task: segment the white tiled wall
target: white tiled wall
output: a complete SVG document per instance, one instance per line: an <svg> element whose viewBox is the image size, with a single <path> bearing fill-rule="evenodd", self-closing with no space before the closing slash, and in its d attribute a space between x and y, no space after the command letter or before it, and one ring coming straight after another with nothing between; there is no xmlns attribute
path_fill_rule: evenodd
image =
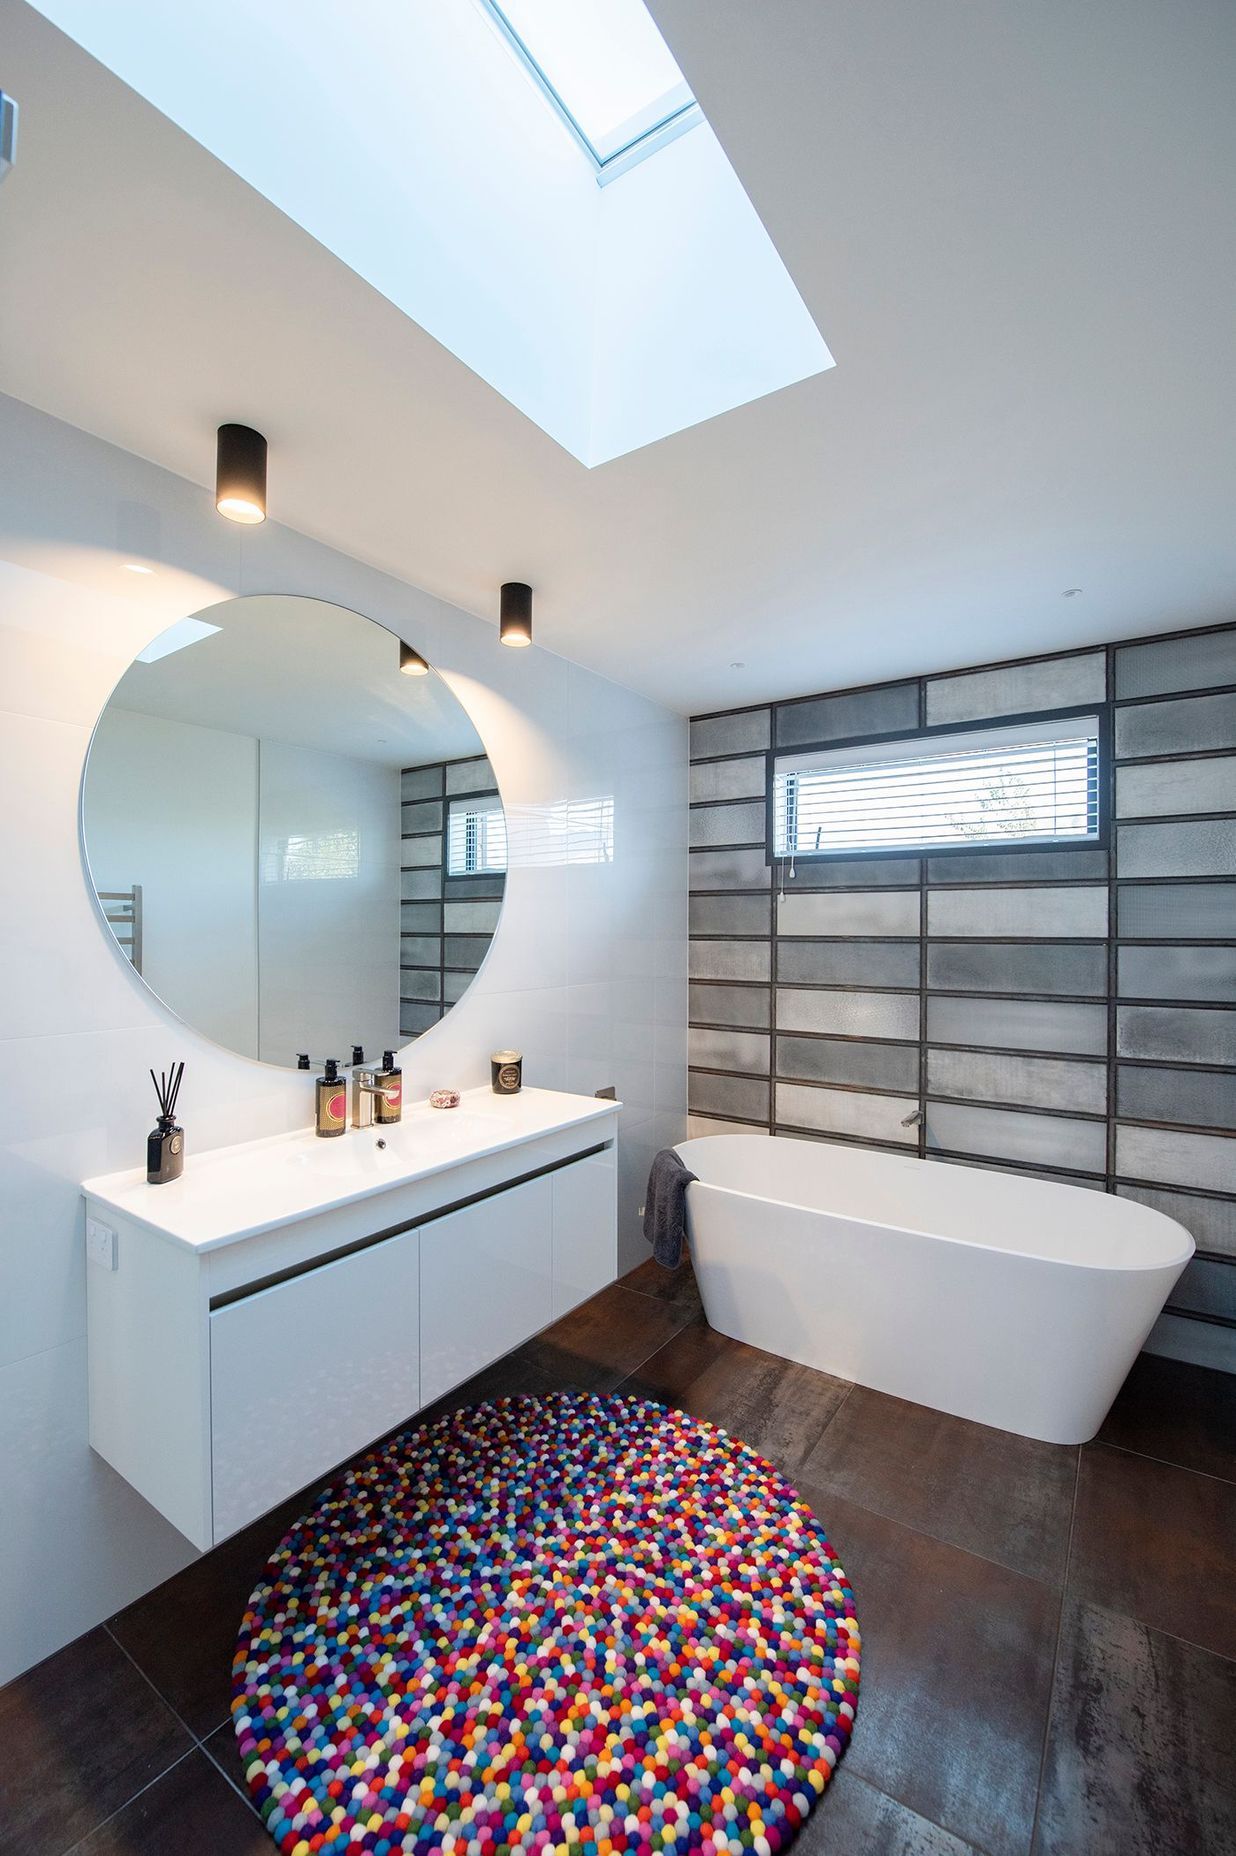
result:
<svg viewBox="0 0 1236 1856"><path fill-rule="evenodd" d="M310 1107L305 1078L235 1057L189 1032L153 1002L98 922L83 874L77 828L78 784L91 726L134 653L173 620L242 592L298 593L335 601L391 626L442 669L485 740L507 806L525 821L538 861L513 864L494 954L462 1003L408 1054L407 1089L484 1083L492 1047L520 1046L530 1082L589 1091L613 1082L623 1100L621 1206L624 1261L644 1255L634 1219L651 1153L684 1132L686 1061L686 722L548 652L501 650L495 628L272 522L246 533L217 518L208 492L13 401L0 398L0 1047L0 1592L0 1682L97 1622L191 1558L190 1547L89 1451L87 1442L81 1177L139 1162L152 1111L148 1066L187 1061L181 1106L191 1151L308 1124ZM613 862L565 865L543 861L553 822L567 802L613 797ZM147 556L132 554L132 535L146 536Z"/></svg>

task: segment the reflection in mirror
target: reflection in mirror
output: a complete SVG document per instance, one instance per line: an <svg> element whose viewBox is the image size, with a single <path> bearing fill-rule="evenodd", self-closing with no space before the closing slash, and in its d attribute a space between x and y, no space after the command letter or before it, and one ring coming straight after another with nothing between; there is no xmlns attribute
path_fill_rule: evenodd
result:
<svg viewBox="0 0 1236 1856"><path fill-rule="evenodd" d="M399 639L375 622L324 602L283 595L233 600L173 626L146 648L119 683L95 731L83 784L82 817L86 857L101 909L124 954L166 1006L203 1034L243 1055L294 1067L299 1052L346 1061L357 1042L371 1058L425 1032L461 997L485 958L501 909L506 867L506 821L484 748L464 710L438 675L401 675Z"/></svg>

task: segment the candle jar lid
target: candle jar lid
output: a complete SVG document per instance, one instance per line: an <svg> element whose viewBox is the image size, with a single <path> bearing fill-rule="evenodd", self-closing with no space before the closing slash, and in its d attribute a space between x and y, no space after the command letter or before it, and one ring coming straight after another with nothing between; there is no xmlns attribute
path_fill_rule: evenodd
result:
<svg viewBox="0 0 1236 1856"><path fill-rule="evenodd" d="M504 1050L492 1053L491 1062L498 1064L516 1063L522 1061L522 1053L516 1050Z"/></svg>

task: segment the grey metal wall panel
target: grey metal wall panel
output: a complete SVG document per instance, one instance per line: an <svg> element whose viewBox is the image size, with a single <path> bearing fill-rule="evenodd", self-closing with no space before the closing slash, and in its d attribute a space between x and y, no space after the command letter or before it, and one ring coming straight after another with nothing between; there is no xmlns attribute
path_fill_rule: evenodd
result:
<svg viewBox="0 0 1236 1856"><path fill-rule="evenodd" d="M921 900L919 891L884 890L865 891L828 891L780 895L778 902L778 933L783 936L864 936L919 937Z"/></svg>
<svg viewBox="0 0 1236 1856"><path fill-rule="evenodd" d="M1236 1009L1121 1005L1118 1010L1116 1049L1121 1056L1146 1058L1166 1062L1236 1065Z"/></svg>
<svg viewBox="0 0 1236 1856"><path fill-rule="evenodd" d="M913 1105L913 1098L864 1094L804 1084L778 1082L776 1086L776 1121L778 1127L800 1128L908 1146L916 1144L916 1131L903 1128L900 1123Z"/></svg>
<svg viewBox="0 0 1236 1856"><path fill-rule="evenodd" d="M834 991L802 991L779 987L776 1002L776 1021L778 1030L914 1041L918 1037L919 1009L917 996L908 994Z"/></svg>
<svg viewBox="0 0 1236 1856"><path fill-rule="evenodd" d="M882 857L848 859L798 860L791 875L788 865L778 866L777 887L788 894L802 891L839 888L868 889L879 887L918 886L920 879L920 860Z"/></svg>
<svg viewBox="0 0 1236 1856"><path fill-rule="evenodd" d="M448 795L473 794L497 791L497 784L492 767L487 757L478 757L466 761L446 763L446 791Z"/></svg>
<svg viewBox="0 0 1236 1856"><path fill-rule="evenodd" d="M688 815L689 844L693 847L707 847L717 845L763 845L765 841L765 808L762 801L757 804L740 803L692 808Z"/></svg>
<svg viewBox="0 0 1236 1856"><path fill-rule="evenodd" d="M762 1075L767 1078L770 1067L770 1040L768 1036L747 1031L692 1028L689 1033L688 1062L690 1066Z"/></svg>
<svg viewBox="0 0 1236 1856"><path fill-rule="evenodd" d="M401 770L401 798L404 802L440 797L444 789L442 764L438 763L430 766L409 768Z"/></svg>
<svg viewBox="0 0 1236 1856"><path fill-rule="evenodd" d="M1225 1263L1195 1257L1187 1266L1175 1285L1169 1298L1170 1306L1222 1321L1236 1323L1236 1269Z"/></svg>
<svg viewBox="0 0 1236 1856"><path fill-rule="evenodd" d="M1121 938L1194 939L1236 939L1236 883L1215 882L1211 883L1149 884L1120 885L1117 890L1117 929Z"/></svg>
<svg viewBox="0 0 1236 1856"><path fill-rule="evenodd" d="M441 830L443 825L443 802L439 800L426 800L402 804L402 833L407 834Z"/></svg>
<svg viewBox="0 0 1236 1856"><path fill-rule="evenodd" d="M935 856L928 860L927 878L930 884L954 883L970 886L981 883L1104 882L1108 875L1108 854L1105 849L1093 846L1079 846L1052 852L1036 851L1006 852L984 851L980 854L958 854Z"/></svg>
<svg viewBox="0 0 1236 1856"><path fill-rule="evenodd" d="M1236 756L1220 756L1193 760L1150 762L1118 768L1116 778L1116 812L1121 819L1143 816L1213 813L1236 810Z"/></svg>
<svg viewBox="0 0 1236 1856"><path fill-rule="evenodd" d="M728 1025L740 1028L767 1029L771 1024L771 989L766 986L748 986L692 981L689 986L689 1015L692 1023Z"/></svg>
<svg viewBox="0 0 1236 1856"><path fill-rule="evenodd" d="M926 718L929 726L1101 703L1105 697L1105 654L1100 650L1085 655L1044 660L1020 665L1001 666L927 681Z"/></svg>
<svg viewBox="0 0 1236 1856"><path fill-rule="evenodd" d="M776 1042L776 1075L785 1078L841 1084L879 1090L889 1090L916 1095L918 1089L919 1055L916 1047L854 1040L778 1035Z"/></svg>
<svg viewBox="0 0 1236 1856"><path fill-rule="evenodd" d="M1218 685L1236 684L1236 630L1230 629L1206 634L1194 633L1180 637L1125 646L1115 652L1115 695L1119 699L1167 693L1185 689L1202 690Z"/></svg>
<svg viewBox="0 0 1236 1856"><path fill-rule="evenodd" d="M1108 923L1108 889L1088 884L1047 888L1002 889L992 888L930 890L928 897L928 933L933 936L1014 937L1019 939L1106 938Z"/></svg>
<svg viewBox="0 0 1236 1856"><path fill-rule="evenodd" d="M953 1096L981 1102L1060 1109L1085 1113L1106 1114L1107 1102L1107 1071L1105 1063L934 1048L928 1051L928 1093L933 1096Z"/></svg>
<svg viewBox="0 0 1236 1856"><path fill-rule="evenodd" d="M1118 758L1186 753L1213 749L1236 748L1236 692L1117 708L1115 715L1114 747Z"/></svg>
<svg viewBox="0 0 1236 1856"><path fill-rule="evenodd" d="M416 903L405 901L401 905L401 930L406 933L434 933L440 929L442 918L441 903L434 901Z"/></svg>
<svg viewBox="0 0 1236 1856"><path fill-rule="evenodd" d="M408 967L401 970L400 981L400 994L403 999L423 1001L429 1000L438 1001L441 995L441 973L437 967L427 968Z"/></svg>
<svg viewBox="0 0 1236 1856"><path fill-rule="evenodd" d="M1116 863L1119 878L1211 876L1236 876L1236 820L1208 820L1182 824L1120 824L1117 828Z"/></svg>
<svg viewBox="0 0 1236 1856"><path fill-rule="evenodd" d="M727 1118L768 1123L770 1087L768 1080L750 1077L715 1075L691 1070L688 1075L688 1104L692 1112L712 1114Z"/></svg>
<svg viewBox="0 0 1236 1856"><path fill-rule="evenodd" d="M927 984L931 990L1038 994L1065 997L1105 997L1107 992L1107 953L1105 947L1073 944L998 944L932 942L927 957Z"/></svg>
<svg viewBox="0 0 1236 1856"><path fill-rule="evenodd" d="M401 871L401 895L404 901L441 899L442 873L439 865Z"/></svg>
<svg viewBox="0 0 1236 1856"><path fill-rule="evenodd" d="M688 880L690 889L706 891L755 890L770 887L770 868L765 859L764 847L760 846L751 849L715 850L696 850L691 852L688 862Z"/></svg>
<svg viewBox="0 0 1236 1856"><path fill-rule="evenodd" d="M767 749L770 744L770 712L767 708L694 719L690 722L690 754L692 759L711 756L723 756Z"/></svg>
<svg viewBox="0 0 1236 1856"><path fill-rule="evenodd" d="M1236 1129L1236 1073L1214 1070L1144 1067L1122 1062L1118 1067L1116 1111L1122 1119L1171 1123L1195 1129Z"/></svg>
<svg viewBox="0 0 1236 1856"><path fill-rule="evenodd" d="M1097 1173L1103 1172L1106 1164L1106 1126L1104 1122L1072 1120L1057 1116L1025 1114L1013 1110L940 1103L927 1101L927 1147L1016 1160L1055 1167Z"/></svg>
<svg viewBox="0 0 1236 1856"><path fill-rule="evenodd" d="M711 895L691 895L689 903L689 928L692 935L727 935L737 937L760 936L767 937L771 930L771 899L768 893L759 894Z"/></svg>
<svg viewBox="0 0 1236 1856"><path fill-rule="evenodd" d="M690 978L697 979L737 980L756 981L769 980L771 972L771 947L769 942L730 942L697 940L690 943L688 960Z"/></svg>
<svg viewBox="0 0 1236 1856"><path fill-rule="evenodd" d="M766 762L762 755L733 760L693 763L690 768L689 797L692 802L700 802L763 797L765 789Z"/></svg>
<svg viewBox="0 0 1236 1856"><path fill-rule="evenodd" d="M1118 991L1122 999L1176 1000L1201 1003L1236 1004L1236 948L1220 947L1125 946L1119 948L1117 965Z"/></svg>
<svg viewBox="0 0 1236 1856"><path fill-rule="evenodd" d="M778 943L778 979L784 983L839 986L863 989L879 987L917 989L919 982L920 942L815 941L787 940Z"/></svg>
<svg viewBox="0 0 1236 1856"><path fill-rule="evenodd" d="M402 934L400 945L400 966L430 966L437 968L440 964L440 938L436 935Z"/></svg>
<svg viewBox="0 0 1236 1856"><path fill-rule="evenodd" d="M1182 1129L1160 1129L1118 1122L1116 1133L1116 1172L1122 1179L1226 1193L1236 1192L1236 1136L1193 1133Z"/></svg>
<svg viewBox="0 0 1236 1856"><path fill-rule="evenodd" d="M491 934L496 931L502 905L500 901L473 900L457 901L446 900L443 912L445 931L454 933Z"/></svg>
<svg viewBox="0 0 1236 1856"><path fill-rule="evenodd" d="M776 743L779 748L827 743L862 736L914 732L918 724L918 683L888 684L864 691L846 692L778 707L776 719Z"/></svg>
<svg viewBox="0 0 1236 1856"><path fill-rule="evenodd" d="M927 1000L927 1035L929 1043L990 1047L996 1050L1025 1050L1101 1056L1107 1052L1108 1012L1106 1003L1084 1003L1049 1000L1014 1000L932 995Z"/></svg>

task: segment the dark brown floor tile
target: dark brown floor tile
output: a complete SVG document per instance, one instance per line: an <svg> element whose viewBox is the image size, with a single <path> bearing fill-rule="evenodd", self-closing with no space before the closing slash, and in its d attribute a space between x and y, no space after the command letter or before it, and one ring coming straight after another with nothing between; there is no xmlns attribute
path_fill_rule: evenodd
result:
<svg viewBox="0 0 1236 1856"><path fill-rule="evenodd" d="M852 1391L849 1383L729 1339L699 1321L685 1327L623 1383L622 1391L677 1407L718 1424L768 1458L790 1477L798 1475L825 1427Z"/></svg>
<svg viewBox="0 0 1236 1856"><path fill-rule="evenodd" d="M296 1497L204 1556L109 1620L109 1629L195 1734L202 1739L230 1716L231 1666L237 1635L248 1598L259 1582L268 1559L293 1521L313 1502L311 1493Z"/></svg>
<svg viewBox="0 0 1236 1856"><path fill-rule="evenodd" d="M862 1505L1025 1574L1059 1585L1063 1582L1078 1456L1077 1448L1056 1446L999 1431L857 1386L821 1438L803 1472L807 1479L821 1481Z"/></svg>
<svg viewBox="0 0 1236 1856"><path fill-rule="evenodd" d="M668 1303L614 1284L572 1311L520 1350L532 1364L551 1376L558 1385L589 1391L611 1391L683 1326L683 1317Z"/></svg>
<svg viewBox="0 0 1236 1856"><path fill-rule="evenodd" d="M447 1413L500 1398L529 1395L539 1396L564 1389L563 1379L531 1353L531 1343L526 1343L443 1396L416 1416L405 1429L430 1423Z"/></svg>
<svg viewBox="0 0 1236 1856"><path fill-rule="evenodd" d="M1165 1636L1133 1621L1069 1599L1066 1604L1034 1856L1078 1856L1082 1852L1111 1852L1113 1856L1219 1856L1236 1851L1236 1664Z"/></svg>
<svg viewBox="0 0 1236 1856"><path fill-rule="evenodd" d="M73 1856L270 1856L274 1846L262 1823L203 1752L195 1750L76 1847Z"/></svg>
<svg viewBox="0 0 1236 1856"><path fill-rule="evenodd" d="M1143 1352L1139 1355L1099 1435L1099 1440L1188 1468L1236 1481L1236 1375Z"/></svg>
<svg viewBox="0 0 1236 1856"><path fill-rule="evenodd" d="M0 1856L59 1856L181 1757L193 1744L188 1734L109 1635L102 1627L87 1634L0 1691L0 1744L3 1748L3 1776L0 1781Z"/></svg>
<svg viewBox="0 0 1236 1856"><path fill-rule="evenodd" d="M1236 1485L1101 1444L1083 1449L1068 1582L1072 1594L1228 1657L1236 1657Z"/></svg>
<svg viewBox="0 0 1236 1856"><path fill-rule="evenodd" d="M1024 1856L1028 1848L1048 1709L1060 1597L1052 1588L870 1512L823 1487L800 1482L800 1491L826 1526L830 1541L854 1587L862 1641L862 1675L855 1733L844 1769L893 1795L909 1809L995 1856Z"/></svg>
<svg viewBox="0 0 1236 1856"><path fill-rule="evenodd" d="M202 1743L205 1750L245 1800L249 1802L249 1792L233 1722L229 1720Z"/></svg>
<svg viewBox="0 0 1236 1856"><path fill-rule="evenodd" d="M702 1315L702 1301L693 1269L688 1259L675 1270L666 1269L651 1257L620 1279L621 1286L671 1304L687 1321Z"/></svg>
<svg viewBox="0 0 1236 1856"><path fill-rule="evenodd" d="M883 1794L843 1766L837 1772L794 1843L795 1856L974 1856L972 1847Z"/></svg>

